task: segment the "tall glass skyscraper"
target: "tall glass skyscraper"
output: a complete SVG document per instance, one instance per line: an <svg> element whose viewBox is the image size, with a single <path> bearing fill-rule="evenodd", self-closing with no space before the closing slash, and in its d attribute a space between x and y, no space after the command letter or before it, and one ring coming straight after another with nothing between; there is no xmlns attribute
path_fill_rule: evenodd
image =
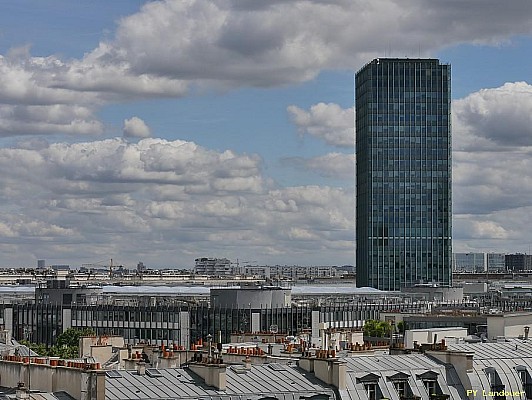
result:
<svg viewBox="0 0 532 400"><path fill-rule="evenodd" d="M379 58L365 65L355 76L356 108L356 246L357 286L367 286L385 290L398 290L420 284L451 285L452 246L451 241L451 155L450 89L451 77L450 65L445 65L434 59L411 59Z"/></svg>

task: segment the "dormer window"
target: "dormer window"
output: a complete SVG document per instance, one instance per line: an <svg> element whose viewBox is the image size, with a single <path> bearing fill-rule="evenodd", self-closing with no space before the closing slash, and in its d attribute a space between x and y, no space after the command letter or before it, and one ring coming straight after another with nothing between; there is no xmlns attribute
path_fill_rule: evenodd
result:
<svg viewBox="0 0 532 400"><path fill-rule="evenodd" d="M375 383L364 383L364 387L369 400L376 400L377 398L377 384Z"/></svg>
<svg viewBox="0 0 532 400"><path fill-rule="evenodd" d="M394 382L393 383L394 387L399 397L399 398L403 398L407 397L407 382L405 381L396 381Z"/></svg>
<svg viewBox="0 0 532 400"><path fill-rule="evenodd" d="M422 381L430 397L431 396L435 396L437 393L436 386L436 382L435 380L431 380L427 379Z"/></svg>
<svg viewBox="0 0 532 400"><path fill-rule="evenodd" d="M372 373L370 373L360 378L356 378L358 383L362 383L368 397L368 400L376 400L382 397L378 383L380 376Z"/></svg>
<svg viewBox="0 0 532 400"><path fill-rule="evenodd" d="M394 388L398 395L399 399L410 399L414 398L412 391L408 382L409 377L410 376L402 372L397 372L397 373L386 378L393 384Z"/></svg>
<svg viewBox="0 0 532 400"><path fill-rule="evenodd" d="M530 374L525 366L519 365L521 366L516 366L515 368L519 376L523 389L524 390L526 394L526 398L528 399L532 398L532 379L530 375Z"/></svg>
<svg viewBox="0 0 532 400"><path fill-rule="evenodd" d="M499 393L504 393L505 387L500 378L497 372L494 367L489 367L484 370L490 387L491 392ZM500 396L496 394L493 397L494 400L505 400L507 396Z"/></svg>
<svg viewBox="0 0 532 400"><path fill-rule="evenodd" d="M438 383L438 373L433 371L428 371L422 374L417 375L417 379L421 380L428 394L431 399L435 399L442 400L447 399L451 396L448 394L444 394L441 388Z"/></svg>

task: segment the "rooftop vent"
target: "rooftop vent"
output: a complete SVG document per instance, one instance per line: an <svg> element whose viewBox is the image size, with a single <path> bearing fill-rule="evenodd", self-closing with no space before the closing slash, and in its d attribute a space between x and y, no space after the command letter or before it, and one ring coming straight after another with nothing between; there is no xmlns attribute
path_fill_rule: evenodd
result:
<svg viewBox="0 0 532 400"><path fill-rule="evenodd" d="M116 370L107 370L105 373L107 377L112 378L120 378L121 376L121 374Z"/></svg>
<svg viewBox="0 0 532 400"><path fill-rule="evenodd" d="M248 370L243 366L239 365L232 365L230 368L232 371L238 374L243 374L247 373Z"/></svg>
<svg viewBox="0 0 532 400"><path fill-rule="evenodd" d="M150 377L161 377L163 376L159 370L155 368L147 368L146 371L146 375L148 375Z"/></svg>
<svg viewBox="0 0 532 400"><path fill-rule="evenodd" d="M268 364L268 367L273 370L276 371L285 371L285 368L281 365L277 363L270 363L272 364Z"/></svg>

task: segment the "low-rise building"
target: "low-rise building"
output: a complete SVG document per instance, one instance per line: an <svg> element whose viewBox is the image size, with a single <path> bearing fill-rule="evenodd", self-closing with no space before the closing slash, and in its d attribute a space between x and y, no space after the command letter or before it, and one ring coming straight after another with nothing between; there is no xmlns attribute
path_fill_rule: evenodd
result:
<svg viewBox="0 0 532 400"><path fill-rule="evenodd" d="M416 329L406 330L404 334L404 347L407 349L412 349L416 348L416 345L423 345L432 344L444 340L449 343L449 339L465 339L468 335L467 329L460 327L448 327L446 328L438 328Z"/></svg>
<svg viewBox="0 0 532 400"><path fill-rule="evenodd" d="M236 264L231 263L231 261L226 258L216 258L203 257L195 259L194 273L199 275L218 276L235 276L240 274L238 263Z"/></svg>

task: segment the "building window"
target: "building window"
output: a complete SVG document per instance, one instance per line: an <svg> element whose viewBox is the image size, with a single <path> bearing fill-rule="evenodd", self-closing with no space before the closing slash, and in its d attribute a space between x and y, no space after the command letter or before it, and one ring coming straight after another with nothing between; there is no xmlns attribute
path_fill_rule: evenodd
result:
<svg viewBox="0 0 532 400"><path fill-rule="evenodd" d="M377 384L375 383L365 383L364 386L366 392L369 400L376 400L377 398Z"/></svg>
<svg viewBox="0 0 532 400"><path fill-rule="evenodd" d="M530 375L525 366L518 366L517 365L516 370L519 376L524 391L525 391L527 400L532 398L532 380Z"/></svg>
<svg viewBox="0 0 532 400"><path fill-rule="evenodd" d="M436 381L434 380L424 380L423 382L426 389L430 397L437 394L436 385Z"/></svg>
<svg viewBox="0 0 532 400"><path fill-rule="evenodd" d="M486 375L488 382L490 386L490 391L493 392L504 393L505 387L500 378L497 372L494 368L490 367L485 369L484 371ZM502 396L494 395L493 398L495 400L505 400L506 396Z"/></svg>
<svg viewBox="0 0 532 400"><path fill-rule="evenodd" d="M527 384L528 376L526 369L524 370L520 370L519 373L520 379L523 385L523 386Z"/></svg>
<svg viewBox="0 0 532 400"><path fill-rule="evenodd" d="M405 381L395 381L394 383L393 381L394 387L400 399L403 398L407 397L407 382Z"/></svg>
<svg viewBox="0 0 532 400"><path fill-rule="evenodd" d="M397 372L396 374L387 377L387 380L391 382L397 394L399 399L403 400L404 399L414 399L419 396L414 396L409 384L409 378L410 376L402 372Z"/></svg>

